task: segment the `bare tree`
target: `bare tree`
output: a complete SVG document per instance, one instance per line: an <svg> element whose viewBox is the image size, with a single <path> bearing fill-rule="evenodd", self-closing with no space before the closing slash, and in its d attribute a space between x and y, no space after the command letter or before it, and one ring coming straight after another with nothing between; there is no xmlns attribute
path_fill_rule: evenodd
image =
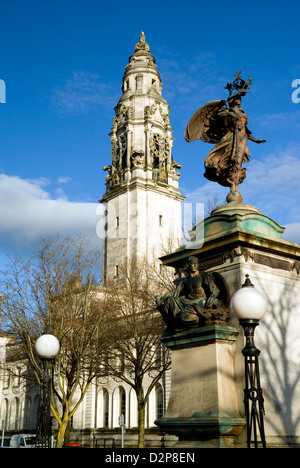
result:
<svg viewBox="0 0 300 468"><path fill-rule="evenodd" d="M155 305L155 295L159 294L158 283L151 267L147 262L133 261L120 266L118 272L118 277L108 281L105 287L106 305L109 309L111 321L110 335L111 341L108 351L107 363L110 374L121 379L132 387L137 397L138 421L138 447L144 447L145 427L145 408L150 394L171 364L170 357L168 350L164 350L163 356L160 339L165 327Z"/></svg>
<svg viewBox="0 0 300 468"><path fill-rule="evenodd" d="M102 360L106 340L105 315L107 308L104 304L105 298L101 293L99 287L99 275L100 257L99 252L88 248L88 239L80 237L74 239L57 237L43 240L32 259L27 261L20 258L10 260L9 269L4 273L3 288L3 318L2 329L9 335L13 336L17 344L18 359L28 359L37 381L40 382L42 371L41 363L34 350L34 345L37 338L49 328L60 342L60 350L52 370L53 374L52 384L51 407L58 424L57 447L62 447L68 443L70 420L78 408L84 397L90 384L97 374Z"/></svg>
<svg viewBox="0 0 300 468"><path fill-rule="evenodd" d="M206 208L205 216L207 217L211 216L211 215L213 211L214 210L226 202L224 200L223 202L217 197L219 196L214 196L213 200L212 200L208 197L207 201Z"/></svg>

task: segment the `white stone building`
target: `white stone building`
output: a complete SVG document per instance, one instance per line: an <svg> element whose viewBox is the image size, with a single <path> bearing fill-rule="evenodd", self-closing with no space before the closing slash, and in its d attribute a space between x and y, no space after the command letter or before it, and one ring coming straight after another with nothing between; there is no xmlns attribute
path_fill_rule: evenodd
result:
<svg viewBox="0 0 300 468"><path fill-rule="evenodd" d="M131 259L138 255L151 261L158 258L163 253L163 246L167 240L178 246L181 239L181 202L183 198L178 187L180 165L173 160L172 155L173 138L169 117L169 107L162 95L162 83L156 65L154 56L150 52L150 47L145 41L145 37L142 32L138 43L137 43L126 67L122 87L123 93L115 109L116 115L113 119L113 127L110 134L112 147L111 162L103 168L109 173L106 177L106 192L100 201L103 205L104 215L103 273L105 278L117 276L119 266L126 258Z"/></svg>
<svg viewBox="0 0 300 468"><path fill-rule="evenodd" d="M10 434L21 431L26 432L32 431L36 428L37 418L37 414L39 403L39 388L33 386L27 378L27 364L21 361L16 361L10 358L10 348L14 348L10 339L4 336L0 336L0 422L1 430L4 429L3 435Z"/></svg>
<svg viewBox="0 0 300 468"><path fill-rule="evenodd" d="M162 95L162 82L149 46L146 41L142 32L124 73L121 97L116 107L111 134L111 159L104 168L106 172L106 191L101 200L104 209L103 268L104 281L109 277L117 276L119 266L127 259L141 258L156 262L159 269L159 256L164 253L165 244L176 246L180 245L181 237L181 202L184 198L178 187L180 165L173 160L172 155L173 138L169 117L169 107ZM110 446L115 442L119 447L121 434L119 416L124 414L127 444L134 444L136 440L137 416L137 405L135 393L129 385L116 378L104 377L94 382L90 387L83 402L73 417L71 439L97 446ZM29 390L21 381L16 386L16 379L9 379L10 365L2 358L2 374L0 380L1 417L6 420L7 433L35 430L39 390L35 388ZM161 416L165 408L169 384L169 379L166 375L151 393L146 410L146 429L152 428L146 438L156 445L161 437L154 421ZM15 372L16 366L13 362L12 367Z"/></svg>
<svg viewBox="0 0 300 468"><path fill-rule="evenodd" d="M172 159L172 133L169 117L169 107L162 95L162 82L153 56L142 32L126 67L123 78L122 95L115 109L115 115L111 132L111 162L103 168L107 172L105 193L100 201L104 207L103 266L104 281L118 275L118 270L125 260L140 259L156 263L159 270L159 258L163 253L166 245L180 246L181 240L181 203L184 198L178 188L180 165ZM137 427L137 405L135 393L129 385L115 378L103 378L92 385L81 410L74 416L74 427L86 427L108 429L102 439L109 443L109 430L119 429L119 416L124 414L128 443L136 438L129 430ZM153 421L161 417L166 405L167 396L169 392L170 378L167 374L151 393L146 410L146 428L157 429ZM161 437L153 434L156 444ZM151 439L151 435L146 438Z"/></svg>

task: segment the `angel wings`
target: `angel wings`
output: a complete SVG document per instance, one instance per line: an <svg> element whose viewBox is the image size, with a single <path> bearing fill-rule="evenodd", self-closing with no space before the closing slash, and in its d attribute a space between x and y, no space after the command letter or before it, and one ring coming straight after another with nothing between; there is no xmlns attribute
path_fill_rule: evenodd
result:
<svg viewBox="0 0 300 468"><path fill-rule="evenodd" d="M214 143L218 143L222 137L224 133L224 129L220 128L217 123L217 114L220 110L224 108L225 100L218 100L216 101L208 102L194 113L187 125L184 133L184 137L188 142L192 142L199 139L205 142Z"/></svg>
<svg viewBox="0 0 300 468"><path fill-rule="evenodd" d="M234 96L230 96L227 101L221 100L208 102L195 112L189 121L184 132L184 137L189 143L199 139L204 142L215 144L214 148L210 151L205 160L205 172L204 176L209 180L218 182L220 185L230 187L231 192L239 194L238 201L241 201L241 196L237 189L238 185L242 183L246 176L246 169L242 167L242 163L250 161L250 156L248 148L248 139L257 143L263 143L266 140L258 140L253 137L247 126L248 122L248 117L241 107L241 94L237 92Z"/></svg>

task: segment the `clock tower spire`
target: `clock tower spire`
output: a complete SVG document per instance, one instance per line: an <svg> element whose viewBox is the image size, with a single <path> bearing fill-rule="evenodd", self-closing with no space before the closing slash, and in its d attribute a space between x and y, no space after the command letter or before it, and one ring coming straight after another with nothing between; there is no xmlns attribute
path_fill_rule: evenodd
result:
<svg viewBox="0 0 300 468"><path fill-rule="evenodd" d="M111 162L103 168L107 172L105 193L100 201L103 205L104 211L103 273L104 279L118 275L118 266L127 259L138 258L145 258L149 261L163 253L163 245L171 238L181 242L181 202L184 198L178 187L181 166L173 160L172 153L173 138L169 117L169 107L167 102L162 96L162 84L155 58L150 52L150 47L142 32L125 69L122 86L122 94L116 107L111 134Z"/></svg>

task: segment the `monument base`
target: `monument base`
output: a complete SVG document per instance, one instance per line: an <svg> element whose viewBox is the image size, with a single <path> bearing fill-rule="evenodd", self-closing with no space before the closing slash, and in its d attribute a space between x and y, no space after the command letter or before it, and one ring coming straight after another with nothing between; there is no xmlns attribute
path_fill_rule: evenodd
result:
<svg viewBox="0 0 300 468"><path fill-rule="evenodd" d="M180 278L187 262L188 257L192 255L198 257L200 270L214 274L220 274L226 286L229 299L241 286L245 280L245 274L249 274L252 282L267 298L268 308L255 334L255 343L260 352L260 376L264 396L265 418L265 431L267 446L276 447L299 447L300 429L294 422L300 419L299 401L300 397L299 362L300 310L300 245L284 240L283 236L284 228L267 216L262 214L256 207L240 202L232 202L214 209L211 216L196 226L195 240L161 259L164 265L175 268ZM237 342L230 347L235 350L235 381L239 412L244 416L244 364L241 352L244 346L243 331L234 315L230 314L228 324L240 330ZM246 429L237 437L239 445L244 445L246 440ZM231 416L222 410L221 415ZM221 368L217 372L222 376ZM182 400L186 396L182 392ZM204 352L203 360L207 359Z"/></svg>
<svg viewBox="0 0 300 468"><path fill-rule="evenodd" d="M169 418L165 417L155 422L161 429L163 431L169 434L175 435L179 438L178 442L173 445L173 448L179 449L184 448L229 448L234 446L235 436L240 434L245 425L245 420L240 418L232 418L224 416L218 416L210 414L201 414L197 417L183 418Z"/></svg>
<svg viewBox="0 0 300 468"><path fill-rule="evenodd" d="M234 376L234 364L233 360L236 337L238 332L234 327L218 324L213 324L163 336L161 341L172 350L171 389L168 406L165 416L155 422L164 432L178 436L178 441L173 447L180 448L199 448L228 447L232 446L235 436L241 432L245 425L245 420L239 415Z"/></svg>

